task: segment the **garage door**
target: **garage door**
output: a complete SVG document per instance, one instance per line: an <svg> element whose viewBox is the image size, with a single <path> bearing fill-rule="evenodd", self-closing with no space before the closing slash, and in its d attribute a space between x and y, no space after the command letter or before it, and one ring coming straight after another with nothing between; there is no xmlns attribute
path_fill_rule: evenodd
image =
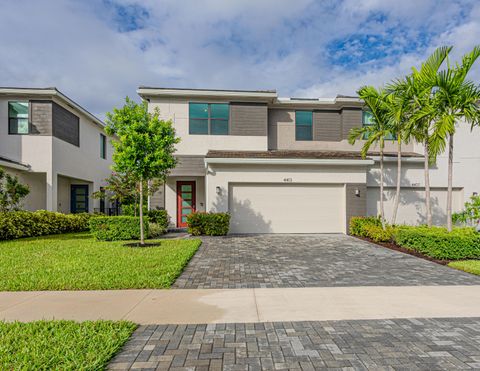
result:
<svg viewBox="0 0 480 371"><path fill-rule="evenodd" d="M281 184L231 184L230 189L229 210L231 214L231 233L343 233L345 221L344 206L344 185L303 185Z"/></svg>
<svg viewBox="0 0 480 371"><path fill-rule="evenodd" d="M413 188L411 189L402 189L400 194L398 211L397 216L397 224L426 224L425 190L421 188ZM444 225L446 222L446 208L447 190L444 188L431 187L431 202L433 223L437 225ZM368 215L378 215L380 208L379 191L379 187L369 187L367 191L367 211ZM391 188L385 188L384 193L384 202L385 216L389 222L393 212L395 193L395 189ZM453 211L461 210L462 206L463 193L461 189L453 189L453 200L452 205Z"/></svg>

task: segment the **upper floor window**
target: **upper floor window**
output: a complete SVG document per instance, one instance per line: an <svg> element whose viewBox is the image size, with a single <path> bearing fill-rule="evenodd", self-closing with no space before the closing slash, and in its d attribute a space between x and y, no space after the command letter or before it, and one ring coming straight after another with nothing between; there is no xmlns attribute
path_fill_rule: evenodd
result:
<svg viewBox="0 0 480 371"><path fill-rule="evenodd" d="M295 111L295 137L297 141L309 141L313 140L313 115L312 111Z"/></svg>
<svg viewBox="0 0 480 371"><path fill-rule="evenodd" d="M223 103L215 104L213 103L189 103L189 134L206 135L228 135L229 129L229 103Z"/></svg>
<svg viewBox="0 0 480 371"><path fill-rule="evenodd" d="M104 134L100 134L100 156L102 159L106 159L107 155L107 142L106 137Z"/></svg>
<svg viewBox="0 0 480 371"><path fill-rule="evenodd" d="M9 124L9 134L29 134L29 103L20 101L14 101L8 102Z"/></svg>
<svg viewBox="0 0 480 371"><path fill-rule="evenodd" d="M362 116L362 125L365 126L369 126L374 124L373 120L373 116L371 112L369 111L363 111ZM387 140L396 140L396 136L391 134L387 134L384 139ZM364 132L363 139L368 139L369 134L365 133Z"/></svg>

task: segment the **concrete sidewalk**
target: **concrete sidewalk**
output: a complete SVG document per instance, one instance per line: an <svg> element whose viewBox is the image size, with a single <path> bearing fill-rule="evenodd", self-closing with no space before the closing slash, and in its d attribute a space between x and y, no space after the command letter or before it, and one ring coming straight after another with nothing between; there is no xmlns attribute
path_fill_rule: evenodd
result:
<svg viewBox="0 0 480 371"><path fill-rule="evenodd" d="M480 317L480 286L411 286L407 287L349 287L303 288L201 290L141 290L6 292L0 292L0 320L32 321L42 319L59 319L86 320L107 319L116 320L125 319L141 324L198 324L242 322L305 321L403 318Z"/></svg>

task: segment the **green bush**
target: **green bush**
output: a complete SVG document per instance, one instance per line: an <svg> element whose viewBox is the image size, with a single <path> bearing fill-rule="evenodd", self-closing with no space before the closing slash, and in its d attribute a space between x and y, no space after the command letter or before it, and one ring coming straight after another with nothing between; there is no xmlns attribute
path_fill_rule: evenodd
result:
<svg viewBox="0 0 480 371"><path fill-rule="evenodd" d="M132 240L140 238L140 218L129 216L112 216L110 217L98 217L90 219L90 233L98 240L106 241L125 240ZM148 236L148 228L149 226L148 217L144 217L144 227L145 235Z"/></svg>
<svg viewBox="0 0 480 371"><path fill-rule="evenodd" d="M166 233L167 229L165 228L161 225L157 223L149 223L149 229L148 234L149 232L149 238L158 238L162 236L162 235Z"/></svg>
<svg viewBox="0 0 480 371"><path fill-rule="evenodd" d="M229 229L230 217L229 213L215 213L198 212L188 215L187 219L188 231L191 234L196 236L201 235L217 236L224 235L228 234Z"/></svg>
<svg viewBox="0 0 480 371"><path fill-rule="evenodd" d="M395 234L395 242L401 246L421 253L437 259L446 259L451 260L480 258L480 234L476 232L473 228L455 228L452 232L448 232L445 228L437 227L422 227L400 227Z"/></svg>
<svg viewBox="0 0 480 371"><path fill-rule="evenodd" d="M45 235L74 232L79 232L88 230L89 226L89 221L94 215L85 213L79 214L64 214L42 210L33 212L27 211L13 211L0 213L0 240L7 240L28 237L33 237Z"/></svg>
<svg viewBox="0 0 480 371"><path fill-rule="evenodd" d="M364 237L368 237L365 228L367 226L381 226L382 224L380 218L376 217L351 217L349 224L349 233L354 236Z"/></svg>
<svg viewBox="0 0 480 371"><path fill-rule="evenodd" d="M147 215L151 223L153 223L157 224L166 230L169 226L170 222L170 218L166 210L162 209L153 209L148 211L146 215Z"/></svg>
<svg viewBox="0 0 480 371"><path fill-rule="evenodd" d="M122 203L121 208L121 214L124 216L139 216L139 205L137 204L129 204L123 205ZM148 208L146 204L144 204L143 211L144 215L147 215L148 211Z"/></svg>
<svg viewBox="0 0 480 371"><path fill-rule="evenodd" d="M384 229L380 226L372 224L365 224L363 227L363 232L364 236L369 238L375 242L391 242L393 239L395 228L391 226L388 226Z"/></svg>

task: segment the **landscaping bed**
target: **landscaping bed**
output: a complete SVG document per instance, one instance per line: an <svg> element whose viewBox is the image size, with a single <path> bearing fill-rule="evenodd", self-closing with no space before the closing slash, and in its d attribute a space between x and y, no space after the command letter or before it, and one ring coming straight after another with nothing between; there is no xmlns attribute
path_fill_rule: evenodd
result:
<svg viewBox="0 0 480 371"><path fill-rule="evenodd" d="M8 323L0 321L0 370L25 370L29 369L50 370L100 370L105 368L110 360L129 338L137 326L131 322L123 321L88 321L84 322L64 321L40 321L25 323L16 322Z"/></svg>
<svg viewBox="0 0 480 371"><path fill-rule="evenodd" d="M166 288L170 287L197 250L201 243L199 239L164 240L148 240L159 244L159 246L144 248L125 247L125 241L98 242L87 232L30 238L0 242L0 291L68 290L140 289L145 288Z"/></svg>
<svg viewBox="0 0 480 371"><path fill-rule="evenodd" d="M359 238L382 246L387 248L405 253L431 261L439 264L452 266L475 274L479 274L480 269L471 268L462 269L463 266L472 266L477 267L480 257L480 235L472 228L455 228L452 232L448 232L445 228L420 226L416 227L410 226L391 226L387 225L383 229L379 219L372 217L356 217L351 219L349 230L350 234ZM458 261L470 261L476 263L464 264L457 264Z"/></svg>

